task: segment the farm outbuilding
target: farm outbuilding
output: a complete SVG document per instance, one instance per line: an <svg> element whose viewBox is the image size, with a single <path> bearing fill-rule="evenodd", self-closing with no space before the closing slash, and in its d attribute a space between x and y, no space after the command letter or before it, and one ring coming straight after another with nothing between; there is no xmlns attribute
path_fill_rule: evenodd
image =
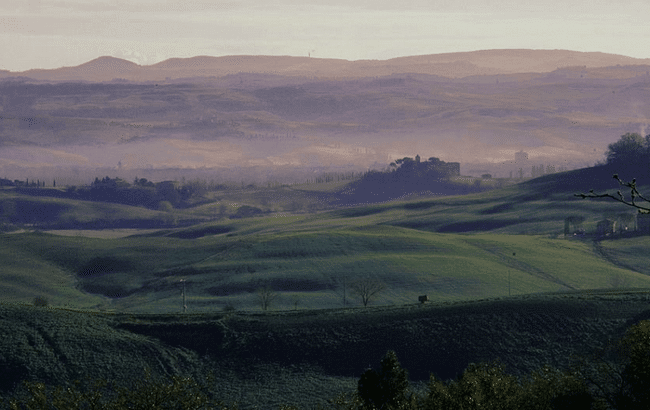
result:
<svg viewBox="0 0 650 410"><path fill-rule="evenodd" d="M614 234L616 230L616 221L611 219L606 219L599 221L597 225L597 232L599 236L606 236Z"/></svg>
<svg viewBox="0 0 650 410"><path fill-rule="evenodd" d="M650 234L650 214L641 213L637 213L637 227L638 231L639 231Z"/></svg>

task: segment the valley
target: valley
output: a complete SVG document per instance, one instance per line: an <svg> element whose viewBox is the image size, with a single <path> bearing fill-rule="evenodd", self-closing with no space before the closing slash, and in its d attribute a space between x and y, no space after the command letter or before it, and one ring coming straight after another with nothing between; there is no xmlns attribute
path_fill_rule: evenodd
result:
<svg viewBox="0 0 650 410"><path fill-rule="evenodd" d="M647 61L591 52L491 51L361 62L280 57L174 59L147 67L105 57L77 67L0 74L0 332L0 399L16 396L21 379L53 386L102 379L127 388L142 380L144 368L155 378L190 377L212 396L247 409L295 405L299 408L334 407L338 393L354 393L361 374L392 349L408 371L412 389L423 392L430 374L448 383L474 364L499 360L519 382L545 365L568 372L622 337L630 326L650 318L650 230L647 216L595 192L623 198L613 174L649 194L650 138L642 136L650 120L643 108L650 92ZM623 133L618 152L607 144Z"/></svg>

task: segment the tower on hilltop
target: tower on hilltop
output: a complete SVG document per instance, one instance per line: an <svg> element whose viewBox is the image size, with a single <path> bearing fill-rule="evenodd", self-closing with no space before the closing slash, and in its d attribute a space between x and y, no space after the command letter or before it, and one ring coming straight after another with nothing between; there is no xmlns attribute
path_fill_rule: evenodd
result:
<svg viewBox="0 0 650 410"><path fill-rule="evenodd" d="M522 150L520 151L515 153L515 162L525 162L529 159L528 157L528 153L527 153Z"/></svg>

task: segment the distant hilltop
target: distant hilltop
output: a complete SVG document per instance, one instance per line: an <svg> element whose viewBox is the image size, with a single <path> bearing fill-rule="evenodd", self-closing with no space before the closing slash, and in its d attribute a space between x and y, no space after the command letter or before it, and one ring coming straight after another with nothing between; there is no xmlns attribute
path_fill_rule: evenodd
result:
<svg viewBox="0 0 650 410"><path fill-rule="evenodd" d="M23 77L43 81L80 81L99 82L121 80L140 82L173 80L182 78L219 77L241 73L321 78L356 78L402 74L428 74L447 78L524 73L548 73L559 69L572 67L587 70L595 70L607 67L616 68L598 75L613 78L622 78L639 74L639 69L629 69L634 66L650 66L650 59L641 59L597 52L580 52L564 50L503 49L426 55L394 58L386 60L349 60L282 56L226 56L220 57L200 56L188 58L173 58L151 65L142 66L126 60L108 56L100 57L78 66L53 69L36 69L20 72L0 71L0 78Z"/></svg>

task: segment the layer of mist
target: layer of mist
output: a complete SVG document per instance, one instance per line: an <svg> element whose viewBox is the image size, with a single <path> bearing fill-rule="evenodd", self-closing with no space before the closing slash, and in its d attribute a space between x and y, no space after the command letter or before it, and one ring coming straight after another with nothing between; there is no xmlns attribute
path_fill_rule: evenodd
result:
<svg viewBox="0 0 650 410"><path fill-rule="evenodd" d="M116 64L121 61L107 56L74 68L2 74L0 82L0 177L11 179L37 178L86 183L105 173L130 179L138 176L156 180L188 178L206 174L221 182L301 182L318 173L381 170L397 158L421 156L461 163L462 175L511 177L518 174L532 176L533 166L561 170L583 167L602 160L604 148L627 131L645 133L650 120L646 104L650 99L650 66L644 61L597 53L546 52L527 50L492 51L413 57L383 61L350 62L334 60L263 57L175 59L152 66Z"/></svg>

